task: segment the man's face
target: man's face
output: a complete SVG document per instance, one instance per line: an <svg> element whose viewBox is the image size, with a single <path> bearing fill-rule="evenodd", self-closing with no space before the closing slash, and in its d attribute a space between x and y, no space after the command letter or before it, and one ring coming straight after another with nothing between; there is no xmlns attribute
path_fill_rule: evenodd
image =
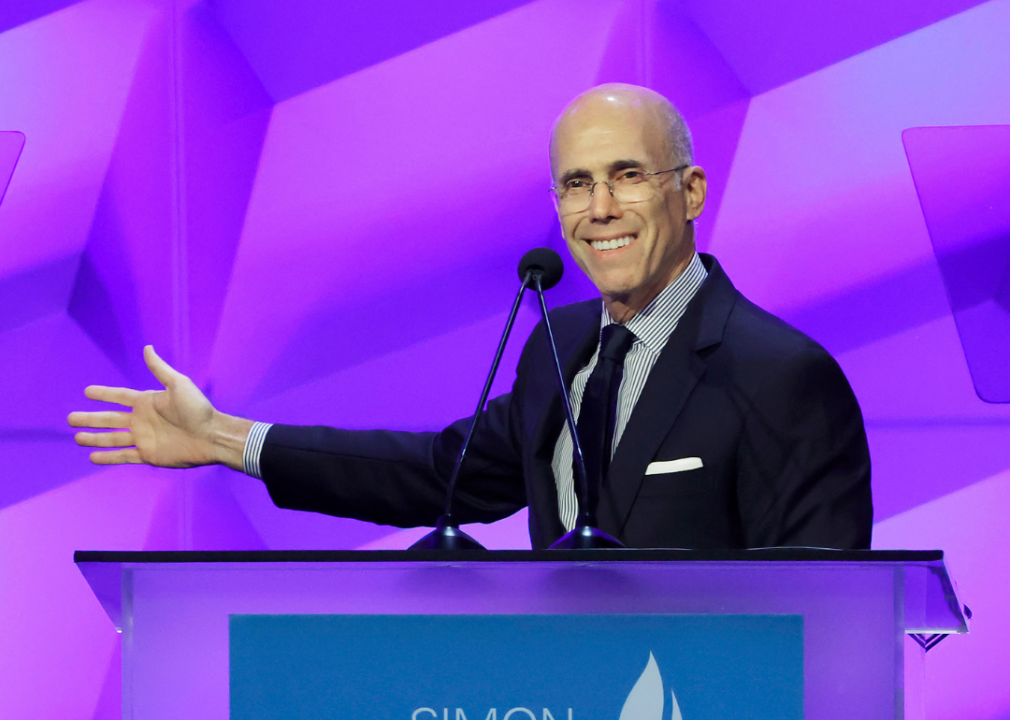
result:
<svg viewBox="0 0 1010 720"><path fill-rule="evenodd" d="M688 214L684 191L678 189L677 172L650 177L648 200L624 204L617 202L603 182L596 185L592 201L585 211L568 214L558 210L563 232L573 258L607 299L614 299L637 310L654 297L686 266L693 254L693 232L686 229ZM650 172L669 170L672 166L660 124L653 114L639 107L597 99L561 119L554 136L552 166L555 183L560 185L572 178L585 178L590 182L611 181L631 167ZM615 240L620 247L609 249Z"/></svg>

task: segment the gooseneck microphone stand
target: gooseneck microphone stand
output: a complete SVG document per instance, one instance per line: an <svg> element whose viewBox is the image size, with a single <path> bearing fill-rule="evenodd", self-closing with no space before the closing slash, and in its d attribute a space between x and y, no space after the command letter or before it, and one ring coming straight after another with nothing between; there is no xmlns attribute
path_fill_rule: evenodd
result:
<svg viewBox="0 0 1010 720"><path fill-rule="evenodd" d="M483 413L492 384L495 377L525 291L536 276L539 289L544 272L539 263L529 263L531 255L535 260L539 253L548 249L536 249L527 253L520 262L519 273L522 283L514 302L475 412L458 455L449 479L444 513L439 517L435 529L412 545L410 549L430 549L447 550L470 549L485 549L478 542L460 529L452 514L453 499L459 473L479 420ZM553 284L560 280L561 271L558 272Z"/></svg>
<svg viewBox="0 0 1010 720"><path fill-rule="evenodd" d="M573 467L578 495L579 511L575 527L550 546L550 549L600 549L625 547L619 541L597 528L597 519L590 498L585 462L566 383L558 355L539 276L534 276L534 281L560 390L560 394L573 446Z"/></svg>
<svg viewBox="0 0 1010 720"><path fill-rule="evenodd" d="M595 510L591 505L584 458L578 433L544 298L544 291L553 287L560 281L563 273L563 263L557 253L547 248L536 248L526 253L521 260L518 269L522 283L515 300L477 406L449 479L444 513L438 519L435 529L412 545L411 549L457 550L484 549L479 543L461 530L452 514L453 498L460 470L479 420L483 413L491 387L526 289L532 285L536 289L568 426L573 442L573 463L579 502L579 514L575 528L552 545L551 549L623 548L620 542L596 528Z"/></svg>

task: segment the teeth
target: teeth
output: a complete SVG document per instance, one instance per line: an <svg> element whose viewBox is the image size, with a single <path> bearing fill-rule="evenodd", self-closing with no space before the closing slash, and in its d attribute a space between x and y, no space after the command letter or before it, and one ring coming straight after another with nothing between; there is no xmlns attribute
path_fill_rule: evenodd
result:
<svg viewBox="0 0 1010 720"><path fill-rule="evenodd" d="M632 236L625 236L620 238L609 240L600 240L592 241L591 245L594 249L603 251L608 250L612 250L627 246L632 242Z"/></svg>

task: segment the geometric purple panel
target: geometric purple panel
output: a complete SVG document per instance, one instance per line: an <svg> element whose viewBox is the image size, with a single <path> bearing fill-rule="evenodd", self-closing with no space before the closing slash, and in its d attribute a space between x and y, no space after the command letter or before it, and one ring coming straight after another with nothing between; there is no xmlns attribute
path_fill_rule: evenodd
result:
<svg viewBox="0 0 1010 720"><path fill-rule="evenodd" d="M19 26L52 13L75 3L78 0L15 0L17 1L0 3L0 32Z"/></svg>
<svg viewBox="0 0 1010 720"><path fill-rule="evenodd" d="M1010 125L994 126L940 127L909 128L901 134L921 206L976 392L983 401L994 403L1010 403L1010 190Z"/></svg>
<svg viewBox="0 0 1010 720"><path fill-rule="evenodd" d="M529 0L429 0L420 4L398 0L372 0L368 3L322 2L315 0L210 0L214 13L246 57L273 100L279 102L414 49L521 6Z"/></svg>
<svg viewBox="0 0 1010 720"><path fill-rule="evenodd" d="M659 0L663 4L675 6L682 2L695 21L709 37L752 95L757 95L981 4L984 0L930 0L926 2L882 2L875 0L760 0Z"/></svg>
<svg viewBox="0 0 1010 720"><path fill-rule="evenodd" d="M25 137L23 133L15 131L0 131L0 203L2 201L25 142Z"/></svg>

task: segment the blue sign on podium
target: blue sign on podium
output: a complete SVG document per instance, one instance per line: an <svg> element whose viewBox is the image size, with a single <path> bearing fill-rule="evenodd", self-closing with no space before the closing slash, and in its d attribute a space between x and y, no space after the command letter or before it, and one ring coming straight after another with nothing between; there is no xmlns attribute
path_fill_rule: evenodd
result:
<svg viewBox="0 0 1010 720"><path fill-rule="evenodd" d="M282 718L428 720L708 720L748 718L754 720L796 720L804 716L803 618L798 615L570 615L231 615L230 620L230 699L232 720L273 720Z"/></svg>

